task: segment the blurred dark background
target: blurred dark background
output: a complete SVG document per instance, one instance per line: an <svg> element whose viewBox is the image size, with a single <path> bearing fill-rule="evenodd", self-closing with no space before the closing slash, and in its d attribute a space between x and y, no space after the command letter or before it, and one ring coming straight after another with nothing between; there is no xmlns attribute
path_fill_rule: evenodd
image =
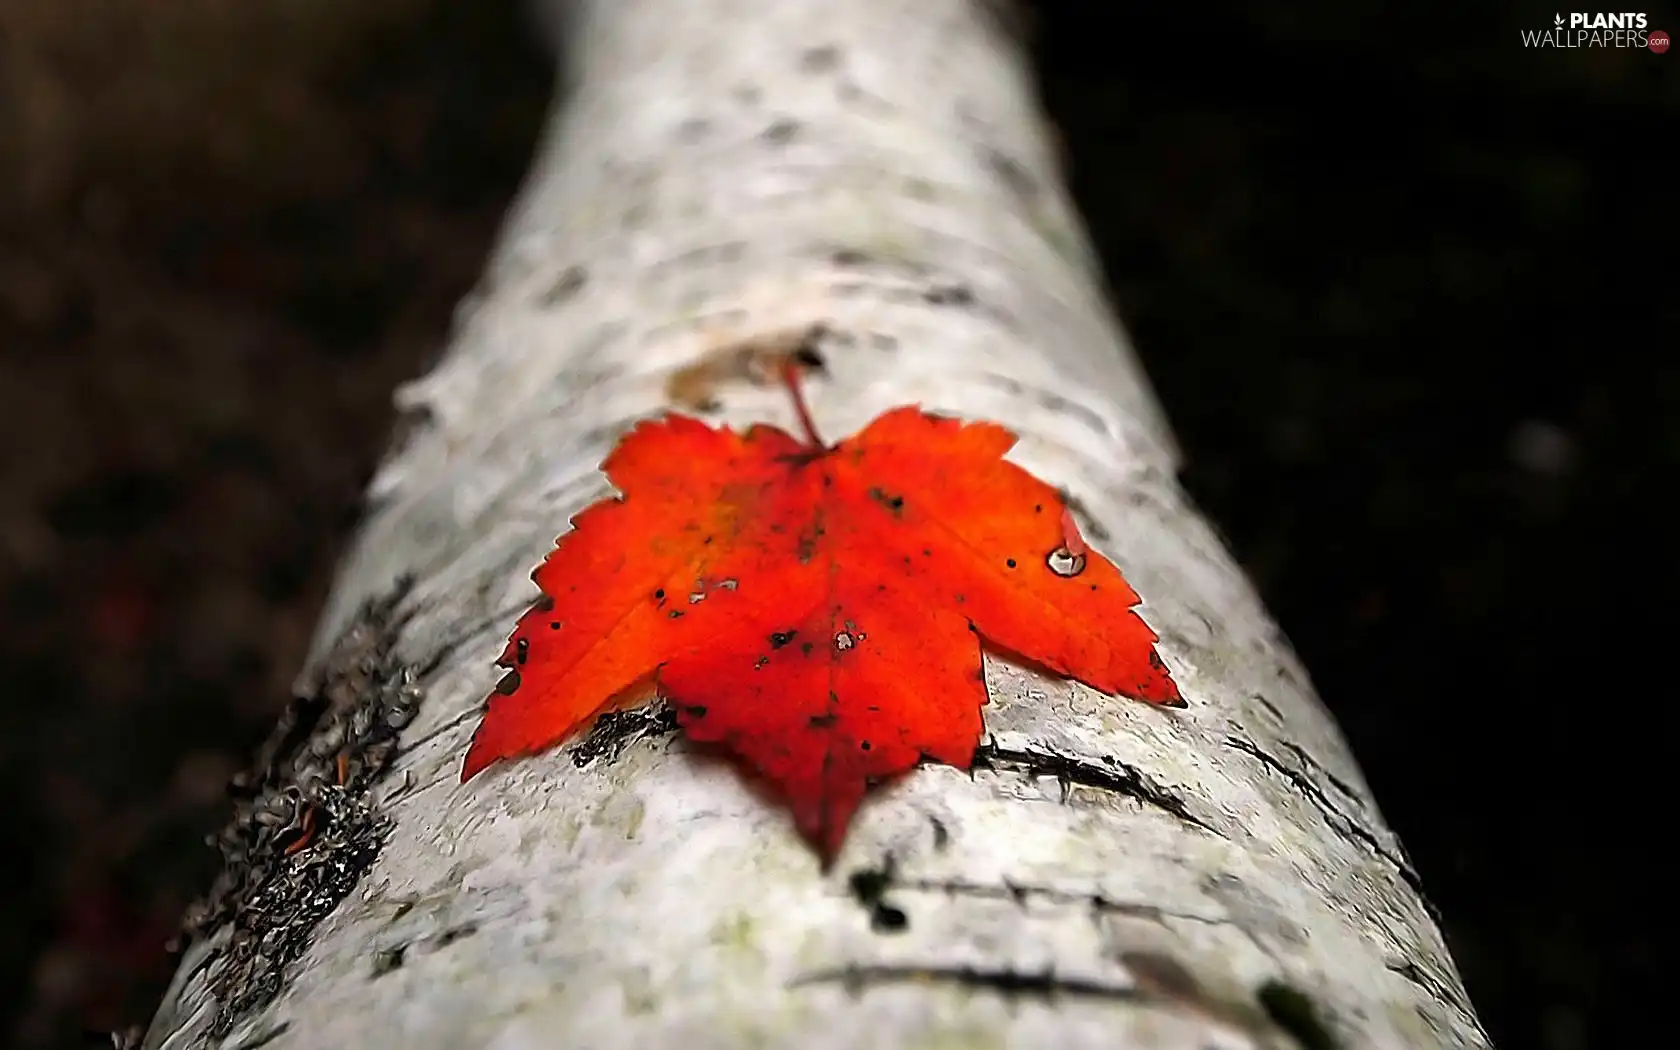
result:
<svg viewBox="0 0 1680 1050"><path fill-rule="evenodd" d="M1680 57L1641 51L1525 51L1518 36L1553 16L1500 3L1469 12L1438 0L1353 14L1327 0L1143 12L1072 0L1038 5L1043 85L1121 309L1188 451L1187 487L1224 531L1304 657L1422 873L1486 1025L1506 1050L1621 1046L1659 1000L1654 920L1669 889L1640 843L1672 818L1640 787L1642 670L1663 651L1634 643L1652 621L1620 593L1656 592L1673 553L1643 495L1678 476L1680 390L1669 142L1680 123ZM172 967L161 946L215 864L201 838L224 819L223 785L278 714L392 419L389 391L436 353L527 163L548 97L550 69L519 8L438 0L179 0L0 0L0 789L9 807L0 954L0 1042L28 1050L90 1045L83 1033L145 1020Z"/></svg>

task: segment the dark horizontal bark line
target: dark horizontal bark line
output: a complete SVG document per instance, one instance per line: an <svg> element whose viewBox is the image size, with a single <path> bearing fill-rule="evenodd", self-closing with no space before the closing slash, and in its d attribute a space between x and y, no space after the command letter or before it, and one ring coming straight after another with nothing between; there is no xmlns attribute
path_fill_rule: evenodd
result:
<svg viewBox="0 0 1680 1050"><path fill-rule="evenodd" d="M1258 1043L1273 1045L1278 1034L1288 1034L1303 1046L1335 1048L1340 1045L1324 1027L1315 1010L1301 993L1272 980L1262 985L1259 1003L1215 997L1174 960L1151 956L1124 958L1121 963L1134 974L1137 984L1115 985L1086 977L1058 975L1052 966L1038 971L966 965L912 964L853 964L803 975L790 983L790 987L832 984L856 998L872 988L900 985L942 985L973 991L990 991L1010 1000L1031 996L1051 1003L1063 998L1154 1006L1186 1012L1223 1029L1247 1033ZM1305 1017L1284 1018L1268 1003L1272 989L1285 989L1296 999L1308 1003L1313 1012Z"/></svg>
<svg viewBox="0 0 1680 1050"><path fill-rule="evenodd" d="M1059 994L1114 1000L1129 1000L1179 1007L1216 1024L1261 1035L1281 1028L1309 1047L1334 1047L1338 1045L1325 1028L1316 1005L1306 994L1278 977L1267 978L1254 992L1254 999L1216 996L1178 959L1155 951L1107 950L1104 957L1120 963L1131 975L1134 983L1124 986L1107 985L1084 977L1057 977L1052 966L1033 973L1006 967L978 969L970 965L929 963L892 965L855 962L797 979L793 986L820 981L839 983L855 996L871 985L939 982L972 989L986 988L1009 997L1030 993L1052 1001ZM938 893L951 897L1013 902L1023 909L1033 897L1089 908L1088 917L1095 923L1105 914L1145 919L1170 930L1169 918L1238 930L1282 973L1285 968L1263 940L1235 919L1180 912L1151 905L1110 900L1098 891L1080 892L1019 884L1006 879L999 884L900 877L895 857L888 852L877 867L855 870L849 879L852 896L870 913L875 931L891 935L909 927L908 914L887 898L896 891ZM882 914L896 915L896 921L880 922Z"/></svg>
<svg viewBox="0 0 1680 1050"><path fill-rule="evenodd" d="M860 869L851 875L851 893L874 916L884 907L907 921L906 911L886 898L897 891L943 895L947 898L1012 901L1022 910L1033 899L1086 908L1093 923L1108 915L1148 921L1170 930L1172 920L1235 930L1250 941L1264 956L1276 963L1278 959L1266 941L1234 917L1183 912L1141 902L1113 900L1099 890L1077 891L1018 883L1005 878L998 884L974 883L959 879L927 879L902 877L893 854L888 853L878 867ZM894 923L892 929L902 928L903 923Z"/></svg>
<svg viewBox="0 0 1680 1050"><path fill-rule="evenodd" d="M1221 838L1225 837L1221 831L1192 813L1187 802L1155 782L1137 768L1106 756L1096 762L1057 752L1006 748L989 741L977 746L970 770L1016 771L1031 776L1054 776L1061 786L1063 802L1067 800L1071 787L1076 785L1129 797Z"/></svg>
<svg viewBox="0 0 1680 1050"><path fill-rule="evenodd" d="M1302 764L1315 770L1340 792L1363 808L1367 805L1364 795L1347 782L1331 772L1302 747L1289 741L1280 741L1283 747L1292 753Z"/></svg>
<svg viewBox="0 0 1680 1050"><path fill-rule="evenodd" d="M1128 1002L1144 1001L1154 998L1138 987L1107 984L1086 978L1058 976L1050 969L1034 974L1006 968L984 968L967 966L913 965L852 965L836 969L819 971L796 978L792 983L794 987L816 984L839 984L852 994L860 994L869 988L891 985L940 983L964 988L992 990L1008 996L1073 997Z"/></svg>
<svg viewBox="0 0 1680 1050"><path fill-rule="evenodd" d="M987 371L980 373L979 378L984 384L1004 391L1014 396L1026 398L1062 418L1073 418L1100 437L1108 438L1112 437L1107 421L1095 410L1048 389L1029 382ZM1107 536L1095 536L1100 540Z"/></svg>
<svg viewBox="0 0 1680 1050"><path fill-rule="evenodd" d="M1304 774L1292 768L1251 742L1237 737L1225 737L1225 746L1250 756L1281 777L1299 794L1313 804L1324 816L1327 825L1344 839L1357 840L1394 868L1402 879L1417 895L1433 915L1433 908L1424 896L1421 878L1406 858L1397 854L1383 845L1376 835L1334 804L1320 787Z"/></svg>
<svg viewBox="0 0 1680 1050"><path fill-rule="evenodd" d="M1093 912L1143 918L1155 921L1173 919L1208 925L1236 925L1231 918L1176 911L1149 904L1113 900L1098 892L1083 893L1049 887L1018 884L1005 880L999 886L953 880L905 879L894 876L888 880L887 888L908 891L985 899L1013 901L1023 908L1029 900L1036 899L1067 905L1087 905Z"/></svg>

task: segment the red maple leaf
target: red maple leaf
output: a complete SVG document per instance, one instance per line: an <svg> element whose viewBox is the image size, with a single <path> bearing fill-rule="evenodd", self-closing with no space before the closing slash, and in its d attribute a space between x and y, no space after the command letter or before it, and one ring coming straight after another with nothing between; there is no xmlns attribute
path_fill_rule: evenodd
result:
<svg viewBox="0 0 1680 1050"><path fill-rule="evenodd" d="M889 410L852 437L829 447L818 440L794 389L807 440L763 424L740 433L677 414L639 425L610 454L602 468L623 495L586 507L533 576L544 596L519 621L499 662L508 669L464 758L463 782L500 759L542 750L572 735L652 677L690 739L720 745L762 776L788 802L799 831L831 861L868 786L906 772L924 758L967 769L980 739L985 702L980 642L1103 691L1169 706L1184 705L1154 646L1157 636L1132 609L1140 600L1112 563L1085 545L1059 491L1003 459L1016 437L993 422L964 423L906 407Z"/></svg>

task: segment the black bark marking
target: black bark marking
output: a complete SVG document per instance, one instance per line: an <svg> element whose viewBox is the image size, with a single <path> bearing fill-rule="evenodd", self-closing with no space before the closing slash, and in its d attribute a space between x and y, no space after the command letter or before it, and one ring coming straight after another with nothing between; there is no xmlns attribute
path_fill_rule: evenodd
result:
<svg viewBox="0 0 1680 1050"><path fill-rule="evenodd" d="M1228 736L1224 742L1226 746L1249 755L1280 776L1300 795L1308 800L1324 816L1327 826L1345 839L1359 841L1378 857L1394 867L1401 878L1417 895L1431 917L1439 923L1439 913L1424 894L1421 878L1406 858L1391 851L1380 842L1375 834L1338 808L1310 778L1285 764L1247 740Z"/></svg>
<svg viewBox="0 0 1680 1050"><path fill-rule="evenodd" d="M1108 429L1102 418L1089 408L1045 389L1029 385L1008 377L992 373L984 373L980 378L988 384L1015 394L1026 396L1053 412L1075 418L1088 429L1099 436L1108 437ZM1108 538L1093 529L1089 535L1099 540ZM1014 324L1014 319L1008 318L1009 323Z"/></svg>
<svg viewBox="0 0 1680 1050"><path fill-rule="evenodd" d="M783 117L775 120L760 133L760 138L767 144L778 147L789 143L799 134L801 127L799 122L790 118Z"/></svg>
<svg viewBox="0 0 1680 1050"><path fill-rule="evenodd" d="M1075 516L1080 528L1085 535L1100 542L1110 540L1113 534L1093 515L1085 501L1065 489L1060 489L1059 492L1066 506Z"/></svg>
<svg viewBox="0 0 1680 1050"><path fill-rule="evenodd" d="M1011 194L1024 205L1033 206L1042 191L1039 183L1025 164L1003 150L991 145L983 145L978 149L982 160Z"/></svg>
<svg viewBox="0 0 1680 1050"><path fill-rule="evenodd" d="M492 630L499 633L505 632L507 621L524 612L527 606L518 605L495 611L482 618L476 617L462 626L460 633L440 643L424 662L414 669L413 676L416 681L424 681L431 677L467 643Z"/></svg>
<svg viewBox="0 0 1680 1050"><path fill-rule="evenodd" d="M893 874L891 881L882 887L882 892L894 888L909 892L937 893L950 897L965 897L1012 902L1023 907L1032 899L1060 905L1083 905L1098 914L1120 915L1162 923L1170 919L1212 926L1236 925L1229 918L1176 911L1145 903L1112 900L1099 893L1083 893L1057 888L1016 883L1006 879L996 885L952 880L902 879Z"/></svg>
<svg viewBox="0 0 1680 1050"><path fill-rule="evenodd" d="M853 897L869 913L871 929L879 933L897 933L908 928L909 918L904 910L885 900L885 895L894 883L896 868L894 859L890 854L885 856L878 868L866 868L855 871L848 877L848 886Z"/></svg>
<svg viewBox="0 0 1680 1050"><path fill-rule="evenodd" d="M1302 765L1314 769L1341 793L1364 809L1365 803L1363 796L1349 784L1327 769L1300 746L1288 741L1281 741L1283 747L1290 751Z"/></svg>
<svg viewBox="0 0 1680 1050"><path fill-rule="evenodd" d="M831 340L841 345L850 345L855 338L851 332L830 330L824 323L816 323L811 326L804 339L790 354L792 361L810 371L818 373L827 373L827 362L821 352L821 345L824 340Z"/></svg>
<svg viewBox="0 0 1680 1050"><path fill-rule="evenodd" d="M402 967L405 962L407 945L399 945L392 947L375 951L372 957L372 963L370 969L370 979L377 979Z"/></svg>
<svg viewBox="0 0 1680 1050"><path fill-rule="evenodd" d="M488 701L483 701L458 713L408 743L408 750L414 750L452 731L466 722L481 718L488 711Z"/></svg>
<svg viewBox="0 0 1680 1050"><path fill-rule="evenodd" d="M977 300L973 289L967 284L955 283L943 285L935 285L924 290L922 297L928 304L938 306L963 307L974 306Z"/></svg>
<svg viewBox="0 0 1680 1050"><path fill-rule="evenodd" d="M816 972L797 979L794 984L838 983L852 995L859 995L870 988L906 984L948 984L976 990L991 990L1010 998L1029 996L1049 999L1059 996L1090 998L1114 1001L1137 1001L1146 997L1138 989L1128 986L1112 986L1084 978L1056 976L1053 967L1033 974L1006 968L896 965L854 965L838 969Z"/></svg>
<svg viewBox="0 0 1680 1050"><path fill-rule="evenodd" d="M273 1001L286 987L289 967L307 951L319 923L353 891L380 854L390 831L390 819L374 811L371 791L396 756L398 732L413 719L419 700L414 671L395 656L396 643L408 618L396 611L413 587L406 577L390 593L366 601L311 675L305 693L291 705L247 772L236 777L232 786L238 796L231 821L215 840L225 864L206 898L188 910L182 938L198 938L226 926L232 931L204 963L216 1008L210 1031L217 1039Z"/></svg>
<svg viewBox="0 0 1680 1050"><path fill-rule="evenodd" d="M608 711L597 717L584 739L569 752L575 767L582 768L596 761L609 765L617 761L630 746L639 740L669 735L678 730L675 714L666 703L656 702L648 706L624 711Z"/></svg>
<svg viewBox="0 0 1680 1050"><path fill-rule="evenodd" d="M1182 961L1159 951L1121 951L1116 958L1132 976L1137 988L1158 1001L1177 1004L1224 1026L1230 1026L1260 1037L1256 1042L1271 1045L1277 1029L1291 1035L1306 1050L1336 1050L1337 1044L1319 1018L1313 1005L1304 994L1275 980L1268 981L1255 992L1259 1010L1244 997L1228 998L1210 991Z"/></svg>
<svg viewBox="0 0 1680 1050"><path fill-rule="evenodd" d="M1205 994L1200 981L1182 962L1160 952L1135 950L1119 952L1118 960L1128 971L1138 985L1164 998L1194 1003L1205 999Z"/></svg>
<svg viewBox="0 0 1680 1050"><path fill-rule="evenodd" d="M1280 981L1272 980L1261 985L1257 992L1258 1002L1272 1022L1296 1040L1304 1050L1337 1050L1342 1045L1326 1025L1313 1001L1303 992Z"/></svg>
<svg viewBox="0 0 1680 1050"><path fill-rule="evenodd" d="M588 280L588 271L582 265L571 265L561 272L541 296L541 305L548 308L554 308L568 301L584 288Z"/></svg>
<svg viewBox="0 0 1680 1050"><path fill-rule="evenodd" d="M818 74L831 72L840 65L843 52L837 45L827 44L808 48L801 55L800 68L807 73Z"/></svg>
<svg viewBox="0 0 1680 1050"><path fill-rule="evenodd" d="M989 742L977 746L970 769L1013 770L1029 776L1053 776L1058 780L1065 804L1074 785L1110 792L1130 797L1212 834L1223 837L1217 829L1193 814L1185 801L1153 781L1138 769L1106 756L1100 759L1101 764L1054 752L1004 748Z"/></svg>
<svg viewBox="0 0 1680 1050"><path fill-rule="evenodd" d="M469 921L442 931L432 941L434 948L442 948L478 933L478 924Z"/></svg>

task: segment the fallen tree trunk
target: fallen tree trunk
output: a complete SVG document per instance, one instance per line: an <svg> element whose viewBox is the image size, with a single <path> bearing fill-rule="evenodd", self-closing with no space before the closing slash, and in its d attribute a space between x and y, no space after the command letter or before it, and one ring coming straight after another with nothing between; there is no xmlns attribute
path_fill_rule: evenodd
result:
<svg viewBox="0 0 1680 1050"><path fill-rule="evenodd" d="M298 703L263 758L223 847L231 860L144 1044L148 1047L953 1047L1488 1046L1403 852L1303 672L1237 567L1176 487L1171 435L1099 292L1092 257L1062 187L1018 43L977 0L582 0L564 8L570 73L526 187L442 363L398 394L409 432L372 484L370 516L336 586ZM753 380L753 348L817 325L828 372L809 386L815 416L837 436L896 404L1000 421L1023 436L1011 457L1066 491L1088 535L1132 581L1190 706L1174 712L1105 696L987 656L987 734L971 773L930 765L872 797L828 875L789 824L724 765L700 761L658 713L607 717L583 741L458 784L461 759L512 619L535 596L527 575L573 512L607 493L596 465L629 425L676 406L719 420L795 424L780 392Z"/></svg>

